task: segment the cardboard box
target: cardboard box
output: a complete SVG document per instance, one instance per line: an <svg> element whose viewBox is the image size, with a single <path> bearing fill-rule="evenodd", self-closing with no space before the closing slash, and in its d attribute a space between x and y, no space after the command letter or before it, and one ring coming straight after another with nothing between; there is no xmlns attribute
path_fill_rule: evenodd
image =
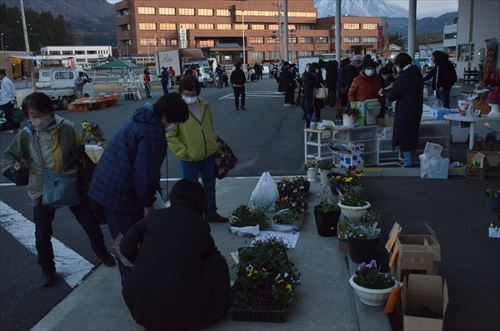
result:
<svg viewBox="0 0 500 331"><path fill-rule="evenodd" d="M411 274L408 277L401 290L401 300L403 312L403 327L404 331L443 331L443 322L446 312L449 298L447 285L441 276Z"/></svg>
<svg viewBox="0 0 500 331"><path fill-rule="evenodd" d="M483 161L487 162L481 167L499 167L500 165L500 151L483 151L485 150L478 151L468 150L467 153L467 163L469 166L471 162L475 160L479 161L479 162Z"/></svg>

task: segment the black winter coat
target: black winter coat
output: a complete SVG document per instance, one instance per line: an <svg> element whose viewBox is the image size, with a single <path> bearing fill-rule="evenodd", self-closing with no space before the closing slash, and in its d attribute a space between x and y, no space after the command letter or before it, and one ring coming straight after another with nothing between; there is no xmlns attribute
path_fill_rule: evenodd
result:
<svg viewBox="0 0 500 331"><path fill-rule="evenodd" d="M337 76L338 64L335 62L329 62L327 67L326 74L326 86L328 89L332 89L336 90L337 86Z"/></svg>
<svg viewBox="0 0 500 331"><path fill-rule="evenodd" d="M284 68L280 74L279 79L279 87L278 91L281 92L285 92L292 88L293 87L294 79L292 72L288 69Z"/></svg>
<svg viewBox="0 0 500 331"><path fill-rule="evenodd" d="M457 80L457 77L455 69L452 63L448 60L442 63L437 65L432 69L430 73L425 76L424 81L426 81L432 78L432 88L437 91L439 88L450 89L454 84Z"/></svg>
<svg viewBox="0 0 500 331"><path fill-rule="evenodd" d="M418 144L419 128L422 114L423 104L423 79L420 71L417 66L413 65L399 74L394 83L393 88L386 94L389 101L396 101L395 118L393 132L393 148L400 146L401 151L413 151L417 149Z"/></svg>
<svg viewBox="0 0 500 331"><path fill-rule="evenodd" d="M123 296L135 321L150 330L192 329L213 323L225 315L229 307L229 270L225 260L218 251L211 236L209 225L190 203L183 201L172 202L172 208L155 211L149 216L132 227L122 240L120 248L124 256L134 264L132 272L125 281L123 289Z"/></svg>
<svg viewBox="0 0 500 331"><path fill-rule="evenodd" d="M236 85L244 85L246 82L246 77L244 71L240 69L236 69L231 73L230 80L231 84Z"/></svg>

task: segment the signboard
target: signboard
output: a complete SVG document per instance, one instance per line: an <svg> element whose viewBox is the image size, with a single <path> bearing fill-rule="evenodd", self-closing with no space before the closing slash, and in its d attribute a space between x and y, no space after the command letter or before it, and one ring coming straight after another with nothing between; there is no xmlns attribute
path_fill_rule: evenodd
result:
<svg viewBox="0 0 500 331"><path fill-rule="evenodd" d="M181 49L189 47L187 46L188 44L187 37L187 33L186 29L181 28L178 32L179 38L179 44Z"/></svg>
<svg viewBox="0 0 500 331"><path fill-rule="evenodd" d="M381 25L379 24L377 24L378 32L378 48L381 49L383 48L383 30Z"/></svg>

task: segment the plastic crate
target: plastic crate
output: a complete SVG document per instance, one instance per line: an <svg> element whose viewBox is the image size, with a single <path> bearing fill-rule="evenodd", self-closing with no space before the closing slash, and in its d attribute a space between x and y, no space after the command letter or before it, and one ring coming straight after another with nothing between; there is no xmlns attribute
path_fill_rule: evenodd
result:
<svg viewBox="0 0 500 331"><path fill-rule="evenodd" d="M285 310L281 311L264 311L256 310L232 309L231 312L232 319L236 321L264 322L285 323L287 320L288 311Z"/></svg>

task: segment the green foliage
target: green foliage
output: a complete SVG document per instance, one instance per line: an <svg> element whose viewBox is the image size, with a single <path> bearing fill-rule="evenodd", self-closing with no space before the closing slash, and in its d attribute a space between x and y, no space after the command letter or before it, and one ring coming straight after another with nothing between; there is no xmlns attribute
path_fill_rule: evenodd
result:
<svg viewBox="0 0 500 331"><path fill-rule="evenodd" d="M331 160L320 160L318 163L318 168L321 170L332 170L334 167L333 161Z"/></svg>
<svg viewBox="0 0 500 331"><path fill-rule="evenodd" d="M380 272L375 260L373 260L368 264L364 263L364 262L359 265L354 278L354 282L360 286L370 289L385 289L390 288L394 286L395 282L394 278L388 273Z"/></svg>
<svg viewBox="0 0 500 331"><path fill-rule="evenodd" d="M297 220L297 219L293 211L289 209L282 209L273 216L273 220L275 224L290 225L294 225Z"/></svg>
<svg viewBox="0 0 500 331"><path fill-rule="evenodd" d="M267 218L264 212L260 210L254 210L250 209L247 205L241 205L232 212L230 220L230 225L235 227L239 227L252 226L258 225L262 228L265 228L267 225Z"/></svg>
<svg viewBox="0 0 500 331"><path fill-rule="evenodd" d="M350 186L345 189L345 193L342 194L342 204L347 205L345 206L359 207L364 206L366 205L366 201L363 197L363 187L360 185L352 185L354 186Z"/></svg>
<svg viewBox="0 0 500 331"><path fill-rule="evenodd" d="M339 208L337 204L335 203L321 202L321 203L317 205L321 213L328 213L339 210Z"/></svg>

